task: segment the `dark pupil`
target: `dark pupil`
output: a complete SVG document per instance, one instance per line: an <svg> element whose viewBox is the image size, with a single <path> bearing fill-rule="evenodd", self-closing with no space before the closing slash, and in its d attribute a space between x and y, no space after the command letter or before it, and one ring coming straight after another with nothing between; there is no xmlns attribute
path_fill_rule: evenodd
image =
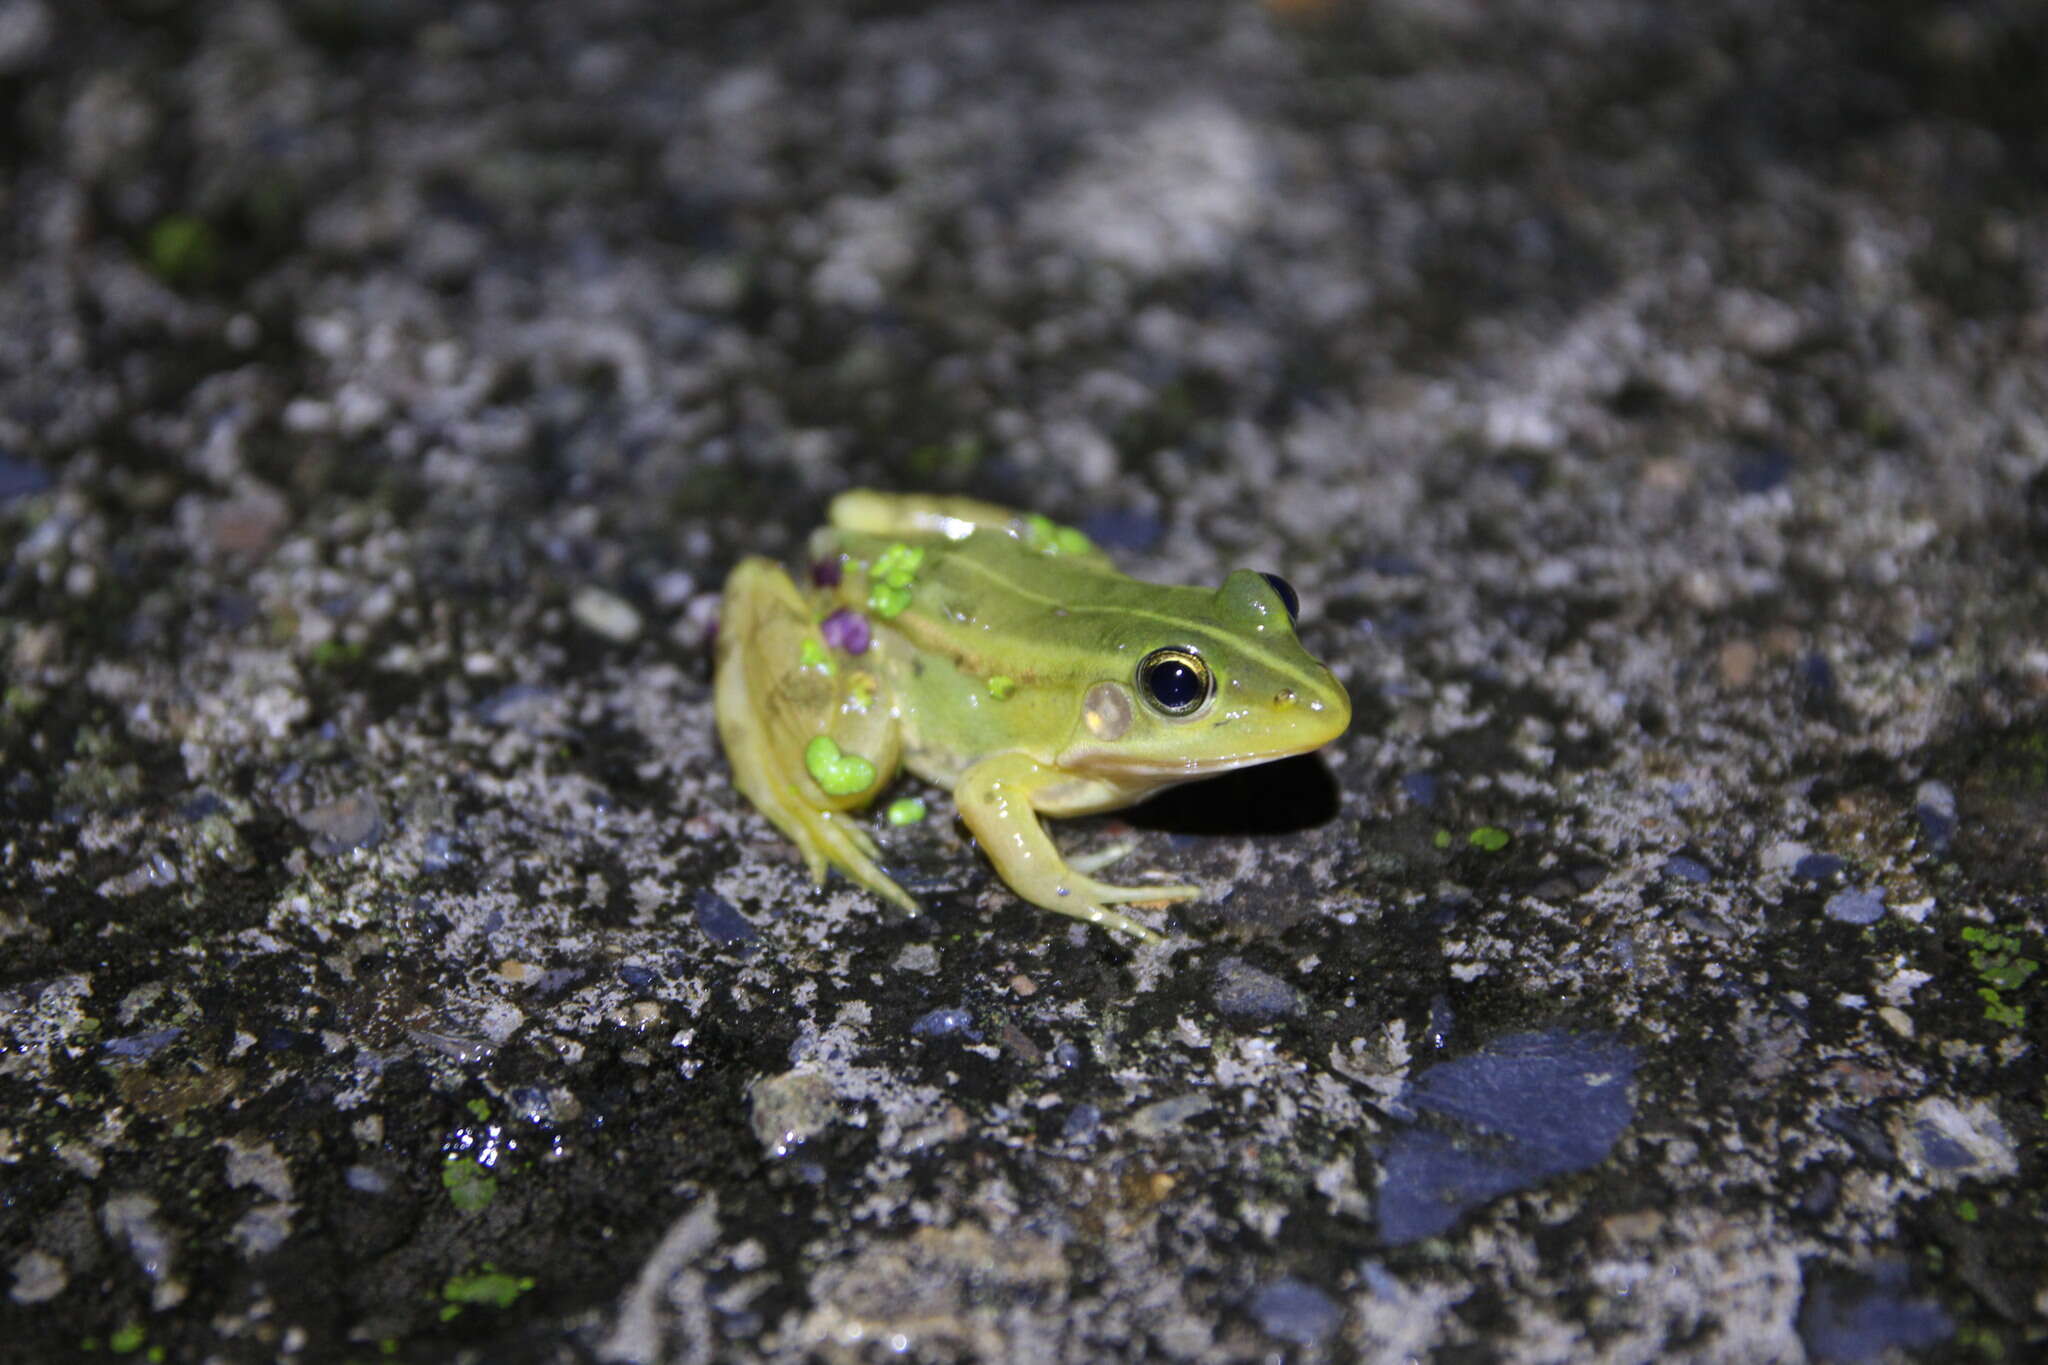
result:
<svg viewBox="0 0 2048 1365"><path fill-rule="evenodd" d="M1281 600L1292 623L1298 623L1299 607L1298 596L1288 582L1276 574L1262 572L1261 577L1269 584Z"/></svg>
<svg viewBox="0 0 2048 1365"><path fill-rule="evenodd" d="M1179 660L1167 659L1155 664L1148 673L1147 680L1154 699L1166 710L1179 711L1191 708L1201 700L1203 688L1201 677L1194 668Z"/></svg>

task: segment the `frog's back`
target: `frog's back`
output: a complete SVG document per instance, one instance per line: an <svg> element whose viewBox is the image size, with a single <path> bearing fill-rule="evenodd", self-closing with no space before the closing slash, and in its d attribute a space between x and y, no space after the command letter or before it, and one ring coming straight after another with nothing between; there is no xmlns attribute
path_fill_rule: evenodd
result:
<svg viewBox="0 0 2048 1365"><path fill-rule="evenodd" d="M1008 508L964 496L932 494L895 494L858 488L835 496L828 512L828 525L836 531L915 543L963 539L975 527L1007 528L1021 519L1022 514Z"/></svg>

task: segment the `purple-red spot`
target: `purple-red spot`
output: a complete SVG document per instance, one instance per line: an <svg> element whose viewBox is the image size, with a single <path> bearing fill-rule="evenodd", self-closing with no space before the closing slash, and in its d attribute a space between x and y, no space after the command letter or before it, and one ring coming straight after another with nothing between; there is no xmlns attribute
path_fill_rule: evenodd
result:
<svg viewBox="0 0 2048 1365"><path fill-rule="evenodd" d="M842 565L840 559L835 557L813 561L810 567L810 575L813 585L819 587L837 587L842 579Z"/></svg>
<svg viewBox="0 0 2048 1365"><path fill-rule="evenodd" d="M849 609L839 608L826 617L820 628L825 643L832 648L851 655L863 655L871 645L871 630L865 617Z"/></svg>

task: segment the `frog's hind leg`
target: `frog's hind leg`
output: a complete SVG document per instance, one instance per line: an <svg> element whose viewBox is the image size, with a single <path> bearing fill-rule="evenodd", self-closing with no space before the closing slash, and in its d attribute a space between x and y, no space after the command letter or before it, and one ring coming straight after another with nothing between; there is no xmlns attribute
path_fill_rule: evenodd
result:
<svg viewBox="0 0 2048 1365"><path fill-rule="evenodd" d="M726 585L716 653L715 708L718 729L739 790L799 848L815 881L823 881L828 866L838 868L856 883L914 913L918 903L876 865L877 845L851 814L868 803L892 778L900 758L899 726L871 699L873 683L849 676L850 662L823 649L809 605L785 572L771 561L750 557L735 568ZM830 761L819 766L834 789L828 793L805 755L820 738L830 741Z"/></svg>

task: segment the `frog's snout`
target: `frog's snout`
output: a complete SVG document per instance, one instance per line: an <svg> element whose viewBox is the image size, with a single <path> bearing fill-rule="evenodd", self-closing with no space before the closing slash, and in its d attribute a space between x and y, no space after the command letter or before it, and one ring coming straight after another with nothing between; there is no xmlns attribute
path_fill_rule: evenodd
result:
<svg viewBox="0 0 2048 1365"><path fill-rule="evenodd" d="M1309 698L1305 709L1316 716L1326 734L1320 743L1327 743L1342 735L1349 726L1351 718L1351 706L1347 691L1326 668L1327 688ZM1287 694L1293 698L1293 689L1287 689Z"/></svg>

